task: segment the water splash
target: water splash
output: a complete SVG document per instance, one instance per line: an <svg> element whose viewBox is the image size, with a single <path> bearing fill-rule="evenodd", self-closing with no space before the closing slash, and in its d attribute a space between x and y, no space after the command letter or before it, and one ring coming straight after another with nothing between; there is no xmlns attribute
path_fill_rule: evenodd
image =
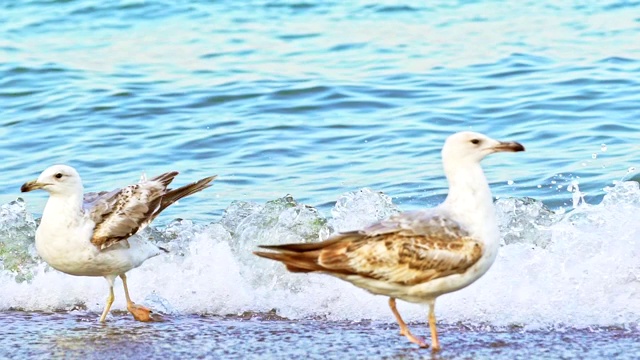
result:
<svg viewBox="0 0 640 360"><path fill-rule="evenodd" d="M526 198L509 198L499 199L495 202L498 223L502 237L502 245L521 243L525 243L543 247L547 246L551 241L551 233L550 226L561 219L550 210L541 202L534 199Z"/></svg>
<svg viewBox="0 0 640 360"><path fill-rule="evenodd" d="M0 241L0 270L10 274L14 277L16 281L20 282L32 279L32 273L28 270L37 264L34 242L36 223L30 213L28 213L24 202L20 197L18 199L7 204L3 204L0 208L0 233L2 237Z"/></svg>
<svg viewBox="0 0 640 360"><path fill-rule="evenodd" d="M397 212L397 207L388 196L366 189L342 195L327 218L315 209L288 196L262 204L237 201L231 204L217 223L198 224L188 220L176 220L161 228L151 228L141 234L169 249L172 253L151 259L128 275L133 298L164 312L176 314L241 314L247 311L270 312L290 318L320 317L330 319L367 319L393 321L384 297L373 296L340 280L324 275L288 274L281 264L256 257L251 254L258 244L277 244L296 241L319 241L340 230L351 230ZM606 194L599 205L586 204L583 198L567 213L555 213L533 198L504 198L496 201L496 212L503 237L501 251L492 269L482 278L464 290L441 297L438 303L439 320L445 323L463 322L471 325L522 326L528 329L603 326L636 327L640 321L640 246L636 215L640 208L640 188L636 181L627 181L605 188ZM0 295L0 309L101 311L106 293L106 283L99 278L73 277L49 269L33 254L32 241L35 222L24 209L24 202L15 202L2 206L2 245L5 250L10 243L17 251L4 252L0 283L4 291ZM419 305L400 303L400 309L408 321L424 321L425 309ZM114 309L125 309L122 291L117 288ZM579 193L578 183L571 183L572 195ZM11 262L22 263L21 267L7 267Z"/></svg>
<svg viewBox="0 0 640 360"><path fill-rule="evenodd" d="M576 208L580 206L580 204L586 204L585 198L584 198L586 194L585 193L580 191L579 187L579 183L576 179L567 187L567 191L571 192L572 194L572 204L573 208Z"/></svg>
<svg viewBox="0 0 640 360"><path fill-rule="evenodd" d="M329 221L333 228L342 232L359 229L368 225L374 222L388 217L399 212L398 208L392 201L390 197L381 192L375 192L368 188L364 188L354 192L346 193L339 197L334 207L331 211L332 218Z"/></svg>

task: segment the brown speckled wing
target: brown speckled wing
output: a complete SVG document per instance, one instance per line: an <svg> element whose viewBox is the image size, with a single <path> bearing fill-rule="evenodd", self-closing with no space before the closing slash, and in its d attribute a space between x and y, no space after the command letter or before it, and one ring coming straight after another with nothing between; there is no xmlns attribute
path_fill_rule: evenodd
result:
<svg viewBox="0 0 640 360"><path fill-rule="evenodd" d="M168 172L150 180L144 180L137 184L114 190L110 192L92 193L85 195L85 208L91 218L96 224L91 242L100 249L104 249L135 234L146 226L164 209L181 198L189 195L208 187L215 176L210 177L174 190L166 189L179 172L175 172Z"/></svg>
<svg viewBox="0 0 640 360"><path fill-rule="evenodd" d="M483 250L482 244L470 237L468 233L456 223L446 217L429 212L404 212L362 230L342 234L324 242L312 244L296 244L264 247L280 253L259 252L258 255L284 262L291 271L319 271L347 275L356 275L404 285L414 285L453 274L464 272L481 258Z"/></svg>
<svg viewBox="0 0 640 360"><path fill-rule="evenodd" d="M380 280L407 285L413 285L454 274L464 272L481 258L483 249L481 244L473 239L455 222L445 217L428 212L415 211L402 213L380 222L356 233L345 234L342 243L343 249L334 252L329 248L322 252L319 258L320 264L328 269L337 268L343 271Z"/></svg>

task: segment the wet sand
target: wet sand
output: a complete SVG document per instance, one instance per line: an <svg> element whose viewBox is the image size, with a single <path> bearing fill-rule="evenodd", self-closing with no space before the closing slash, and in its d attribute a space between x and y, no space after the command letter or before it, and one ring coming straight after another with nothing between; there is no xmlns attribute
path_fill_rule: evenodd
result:
<svg viewBox="0 0 640 360"><path fill-rule="evenodd" d="M149 323L134 322L126 313L115 313L105 325L97 322L98 314L83 312L60 313L2 312L0 316L0 358L14 359L77 358L91 359L140 358L186 359L190 358L213 359L401 359L605 359L638 359L640 355L640 331L605 328L585 330L570 329L549 331L527 331L518 328L499 330L486 327L444 324L440 326L442 351L433 354L430 349L420 349L399 336L396 324L365 321L286 320L271 316L181 316L165 317L165 322ZM410 324L415 334L425 335L429 332L425 324Z"/></svg>

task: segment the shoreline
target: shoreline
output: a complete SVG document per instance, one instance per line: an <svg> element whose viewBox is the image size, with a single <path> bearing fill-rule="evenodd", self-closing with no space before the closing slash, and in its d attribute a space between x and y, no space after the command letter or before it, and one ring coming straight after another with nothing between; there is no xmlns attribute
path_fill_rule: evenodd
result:
<svg viewBox="0 0 640 360"><path fill-rule="evenodd" d="M423 358L446 359L487 358L495 359L534 358L602 358L633 359L640 353L640 329L609 328L549 330L525 330L519 326L502 330L480 325L460 325L440 324L442 351L434 354L428 349L420 349L399 335L397 325L376 321L334 321L315 319L289 320L267 314L249 314L221 316L213 315L167 315L164 322L148 323L135 322L129 315L117 312L110 317L106 324L99 324L94 312L26 312L0 311L0 326L5 334L0 340L0 358L49 358L53 357L118 358L125 356L137 358L300 358L349 358L403 359ZM427 324L411 323L413 332L423 337L429 333Z"/></svg>

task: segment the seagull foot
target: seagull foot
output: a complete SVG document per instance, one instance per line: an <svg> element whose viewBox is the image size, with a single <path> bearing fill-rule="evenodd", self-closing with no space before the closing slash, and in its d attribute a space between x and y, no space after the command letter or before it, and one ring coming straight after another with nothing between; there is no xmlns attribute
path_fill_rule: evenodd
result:
<svg viewBox="0 0 640 360"><path fill-rule="evenodd" d="M421 338L415 336L409 332L407 330L406 334L404 331L401 331L401 335L403 335L411 342L418 345L421 348L428 348L429 346L428 344L424 342Z"/></svg>
<svg viewBox="0 0 640 360"><path fill-rule="evenodd" d="M133 316L136 321L146 322L161 321L162 319L159 314L154 314L153 311L148 308L141 305L138 305L132 302L126 306L128 310Z"/></svg>

